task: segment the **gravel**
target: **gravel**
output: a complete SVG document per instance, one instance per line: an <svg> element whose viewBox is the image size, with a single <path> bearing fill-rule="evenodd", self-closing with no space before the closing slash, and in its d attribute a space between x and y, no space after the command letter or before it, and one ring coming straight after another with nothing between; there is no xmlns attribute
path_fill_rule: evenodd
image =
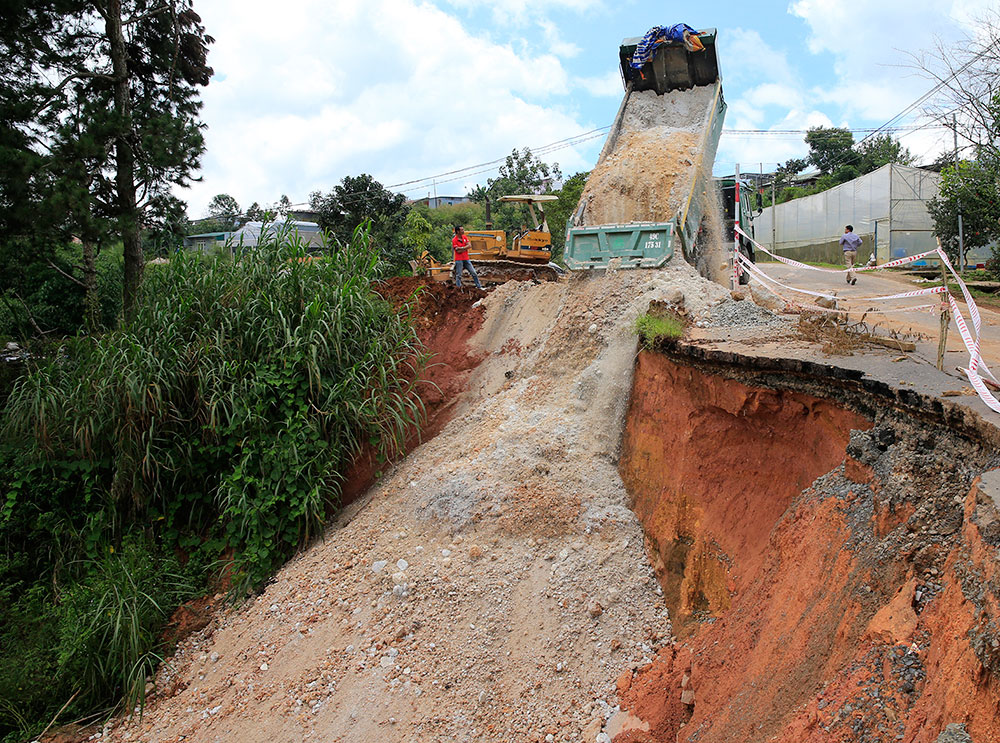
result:
<svg viewBox="0 0 1000 743"><path fill-rule="evenodd" d="M209 628L184 641L156 676L156 690L141 718L117 722L106 740L163 743L180 739L244 743L270 743L275 740L491 741L595 741L617 701L616 677L649 661L671 636L669 617L644 547L644 536L616 467L637 344L632 325L653 299L683 303L688 312L704 315L728 294L679 261L662 271L627 271L540 285L510 281L483 299L487 321L472 342L484 356L446 428L396 466L315 545L285 566L260 596L220 614Z"/></svg>
<svg viewBox="0 0 1000 743"><path fill-rule="evenodd" d="M790 321L764 308L757 305L748 299L737 301L729 299L721 302L711 309L709 325L719 327L742 327L785 328L790 327Z"/></svg>

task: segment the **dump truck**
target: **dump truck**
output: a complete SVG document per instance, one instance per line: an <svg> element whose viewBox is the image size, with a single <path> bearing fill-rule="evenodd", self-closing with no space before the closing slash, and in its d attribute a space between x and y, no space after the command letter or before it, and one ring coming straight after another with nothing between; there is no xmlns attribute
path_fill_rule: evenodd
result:
<svg viewBox="0 0 1000 743"><path fill-rule="evenodd" d="M650 58L639 66L632 65L643 38L624 39L618 51L625 95L595 167L589 177L579 203L567 224L565 262L570 270L653 267L663 266L677 251L707 275L706 258L700 250L699 233L711 186L711 173L727 107L723 95L716 52L717 30L708 29L697 32L702 50L692 51L681 41L658 42Z"/></svg>
<svg viewBox="0 0 1000 743"><path fill-rule="evenodd" d="M498 201L506 203L520 203L526 206L533 226L513 232L509 246L507 231L491 229L492 225L483 230L471 229L465 231L470 243L469 256L482 282L499 283L513 279L556 280L562 270L550 262L552 245L551 236L544 210L544 204L557 200L557 195L519 194L499 197ZM410 262L415 274L422 273L435 280L445 282L451 278L454 264L437 262L426 250L418 261Z"/></svg>

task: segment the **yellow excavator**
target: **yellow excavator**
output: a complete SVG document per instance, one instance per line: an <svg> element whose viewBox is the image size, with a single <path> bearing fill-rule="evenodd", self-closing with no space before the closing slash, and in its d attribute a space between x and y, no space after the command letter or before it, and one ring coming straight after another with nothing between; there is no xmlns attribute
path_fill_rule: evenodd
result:
<svg viewBox="0 0 1000 743"><path fill-rule="evenodd" d="M514 279L556 280L563 271L551 263L551 236L544 212L543 204L557 200L555 195L522 194L499 197L500 202L525 204L534 224L533 228L524 227L513 234L510 245L507 244L507 233L503 230L493 230L487 205L487 230L466 230L470 243L469 256L481 280L497 284ZM422 273L435 280L445 282L452 278L453 263L439 263L426 250L417 261L410 261L415 275Z"/></svg>

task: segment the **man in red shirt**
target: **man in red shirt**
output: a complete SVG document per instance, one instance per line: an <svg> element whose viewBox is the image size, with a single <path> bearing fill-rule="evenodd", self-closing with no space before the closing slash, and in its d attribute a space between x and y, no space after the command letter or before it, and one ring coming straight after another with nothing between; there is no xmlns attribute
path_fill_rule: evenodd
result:
<svg viewBox="0 0 1000 743"><path fill-rule="evenodd" d="M471 276L477 289L482 289L478 276L470 260L468 251L470 244L469 240L461 226L455 226L454 230L455 232L452 242L454 258L454 270L456 286L462 288L461 276L463 270L467 270Z"/></svg>

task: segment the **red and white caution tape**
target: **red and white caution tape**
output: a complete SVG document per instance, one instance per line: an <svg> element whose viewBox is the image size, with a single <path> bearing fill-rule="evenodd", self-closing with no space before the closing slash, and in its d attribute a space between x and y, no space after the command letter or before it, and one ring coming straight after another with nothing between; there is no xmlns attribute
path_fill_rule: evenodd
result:
<svg viewBox="0 0 1000 743"><path fill-rule="evenodd" d="M993 410L1000 413L1000 403L982 380L977 367L983 364L979 355L980 351L980 344L978 339L974 339L954 298L949 295L949 303L952 315L959 330L960 335L970 355L969 367L962 370L968 378L973 388L978 394L984 403Z"/></svg>
<svg viewBox="0 0 1000 743"><path fill-rule="evenodd" d="M946 293L946 287L932 287L889 295L883 295L872 297L839 297L835 295L803 289L784 284L767 275L751 261L740 253L737 253L740 265L753 275L760 277L764 280L769 281L788 290L813 296L837 300L846 300L860 302L870 302L883 301Z"/></svg>
<svg viewBox="0 0 1000 743"><path fill-rule="evenodd" d="M844 297L792 287L776 280L766 274L747 258L737 251L734 266L738 265L765 283L799 293L829 299L862 302L885 301L934 294L946 294L948 307L970 356L969 366L963 370L980 399L992 410L1000 414L1000 402L989 389L980 374L980 370L995 381L1000 382L992 373L981 356L981 337L982 319L978 308L965 283L953 267L945 252L940 247L932 251L903 258L882 265L877 268L889 268L935 254L941 260L961 289L972 320L973 333L970 329L955 298L948 293L947 286L934 287L891 295L865 298ZM831 273L842 273L846 272L821 269L773 254L736 227L737 231L766 253L784 263L810 269L825 270ZM901 308L905 311L916 311L934 305L923 305L919 307ZM809 306L810 310L837 312L842 311ZM803 306L774 292L785 301L799 307ZM885 313L889 310L867 310Z"/></svg>
<svg viewBox="0 0 1000 743"><path fill-rule="evenodd" d="M981 316L977 306L970 293L965 283L953 267L944 251L938 248L939 256L961 289L969 310L975 332L974 341L975 339L974 349L969 349L972 356L970 360L970 369L977 372L980 366L989 378L999 382L982 359L980 354L981 344ZM960 328L966 323L953 299L953 312L963 319L960 326L956 318L956 323Z"/></svg>
<svg viewBox="0 0 1000 743"><path fill-rule="evenodd" d="M852 270L856 272L861 271L880 270L900 266L936 254L936 249L912 256L908 256L890 261L877 266L857 266L852 269L828 269L810 265L774 253L749 236L737 226L736 231L752 243L758 249L782 263L799 268L835 274L844 274Z"/></svg>

